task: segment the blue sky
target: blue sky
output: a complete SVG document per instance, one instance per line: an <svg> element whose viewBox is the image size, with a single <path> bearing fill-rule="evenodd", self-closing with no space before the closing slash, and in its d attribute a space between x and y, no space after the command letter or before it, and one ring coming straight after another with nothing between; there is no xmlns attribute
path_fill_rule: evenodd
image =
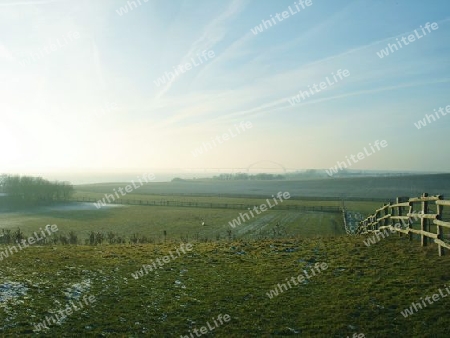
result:
<svg viewBox="0 0 450 338"><path fill-rule="evenodd" d="M145 170L149 168L244 168L258 161L274 161L288 168L329 168L377 140L386 140L389 146L353 165L354 169L450 171L450 158L445 154L449 147L450 113L418 130L413 124L438 108L450 105L450 3L444 0L352 1L313 0L311 5L256 35L252 33L252 28L295 5L293 1L207 0L173 1L140 0L141 4L125 13L119 9L129 5L123 0L74 1L0 0L0 141L3 147L0 163L0 172ZM376 53L427 23L437 22L439 28L381 59ZM293 106L287 100L336 73L340 69L350 71L349 76ZM160 86L154 83L173 67L187 62L204 51L213 51L215 56ZM251 128L196 157L192 152L242 121L252 122Z"/></svg>

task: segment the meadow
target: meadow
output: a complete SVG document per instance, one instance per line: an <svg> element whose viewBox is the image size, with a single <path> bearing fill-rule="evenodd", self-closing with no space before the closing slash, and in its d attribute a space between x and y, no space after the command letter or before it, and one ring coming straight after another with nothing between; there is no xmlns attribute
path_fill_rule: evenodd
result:
<svg viewBox="0 0 450 338"><path fill-rule="evenodd" d="M377 176L371 177L326 178L302 180L243 181L236 180L220 181L205 179L188 180L179 182L157 182L140 187L132 193L170 196L171 195L205 195L214 197L218 195L227 197L240 196L248 197L255 196L267 198L279 191L287 191L293 196L300 198L318 199L322 198L362 200L367 199L385 202L399 196L417 196L425 192L431 195L438 194L450 195L450 174L429 174L427 175L411 175L388 177ZM76 186L77 191L90 192L111 193L114 189L129 183L109 183L102 183Z"/></svg>
<svg viewBox="0 0 450 338"><path fill-rule="evenodd" d="M38 337L192 337L196 337L195 331L212 324L205 336L224 337L351 337L355 334L363 334L367 337L446 337L450 304L446 298L406 318L400 313L426 295L431 295L450 281L450 256L437 257L435 245L423 248L415 241L394 234L369 246L364 243L368 236L349 236L345 234L341 212L329 212L271 209L233 228L228 223L247 209L234 208L155 206L146 204L155 201L164 201L237 205L260 205L266 201L257 194L253 196L223 195L214 197L175 191L169 195L158 193L150 184L123 197L144 205L107 205L98 209L92 203L74 202L0 213L0 227L13 230L19 228L27 235L48 224L57 224L59 234L77 233L78 245L36 244L3 258L0 264L0 336L28 335ZM343 206L340 198L305 198L295 196L284 201L285 205L310 207ZM120 183L76 187L75 200L100 199ZM86 296L95 296L95 301L54 324L45 319L72 304L79 304ZM367 216L382 205L380 201L347 200L344 207ZM91 232L113 233L128 240L123 244L109 244L107 240L97 245L86 245ZM327 263L327 269L302 282L284 290L280 285L315 268L320 263ZM178 247L191 244L193 250L169 259ZM219 316L229 315L230 321L223 323L217 322ZM140 274L144 265L155 264L149 272ZM134 242L130 239L147 237L148 243ZM43 321L47 328L36 326ZM8 249L0 244L0 251Z"/></svg>
<svg viewBox="0 0 450 338"><path fill-rule="evenodd" d="M422 297L432 294L450 280L450 261L448 257L436 257L435 248L423 248L402 238L393 236L367 248L360 237L332 236L321 238L307 238L201 243L193 242L193 250L138 279L132 278L132 273L179 246L179 242L139 245L63 246L31 247L2 261L0 292L2 310L0 314L0 334L7 336L30 335L38 337L108 337L184 337L221 315L230 315L231 321L217 327L209 335L216 337L351 337L356 333L364 333L366 337L447 337L450 302L444 299L406 318L400 313ZM59 325L48 324L48 329L34 332L36 324L72 302L78 302L85 295L95 295L95 303L69 316ZM324 261L329 268L312 278L270 298L267 294L281 284Z"/></svg>
<svg viewBox="0 0 450 338"><path fill-rule="evenodd" d="M162 206L123 206L105 207L98 210L93 207L91 203L78 203L84 210L67 210L62 206L59 210L41 208L23 213L0 213L0 221L4 228L13 229L20 228L25 234L30 233L47 224L57 224L61 234L73 231L81 238L86 239L91 231L107 233L111 231L121 236L129 237L134 234L147 236L155 242L161 242L165 230L167 239L174 240L191 239L210 241L228 238L230 229L234 238L261 238L265 237L274 238L273 231L278 223L283 230L283 235L292 236L304 235L309 236L343 234L342 217L339 213L328 213L270 210L247 221L233 228L228 223L247 210L232 209L190 208L182 208ZM205 225L201 224L205 219Z"/></svg>
<svg viewBox="0 0 450 338"><path fill-rule="evenodd" d="M344 234L342 217L340 213L291 210L269 210L233 228L228 224L242 213L249 211L241 205L259 205L266 203L266 199L254 197L236 197L222 196L218 197L179 195L165 195L151 194L152 183L123 197L120 202L132 201L144 205L108 204L98 209L90 202L64 203L49 207L38 207L20 211L0 213L0 222L2 228L13 229L20 228L25 233L30 233L47 224L57 224L61 233L75 232L80 238L80 244L84 244L91 231L104 233L113 232L120 236L130 238L133 234L146 236L153 242L160 242L164 239L173 240L192 239L206 241L234 238L254 239L321 235L328 236ZM118 183L76 188L74 199L79 201L88 200L92 201L104 198L104 194L121 185ZM313 200L293 198L279 203L285 206L314 207L341 207L343 202L338 199ZM344 207L367 215L380 206L381 202L365 201L346 201ZM229 205L230 209L175 207L166 202L180 202L224 204ZM146 205L154 201L167 205L161 206ZM203 219L206 225L201 225Z"/></svg>

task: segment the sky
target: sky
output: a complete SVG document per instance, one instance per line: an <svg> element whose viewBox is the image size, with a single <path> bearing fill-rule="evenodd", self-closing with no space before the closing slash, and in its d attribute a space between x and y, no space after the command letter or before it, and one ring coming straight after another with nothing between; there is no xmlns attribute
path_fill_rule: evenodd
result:
<svg viewBox="0 0 450 338"><path fill-rule="evenodd" d="M0 173L146 171L150 168L161 170L172 168L238 168L279 166L288 169L329 168L365 150L367 154L348 165L353 169L435 171L450 172L450 114L444 111L450 103L450 2L446 0L312 0L308 1L204 0L94 0L0 0ZM298 94L309 90L309 95L292 99ZM384 140L385 147L373 147ZM434 112L442 106L444 113ZM426 115L435 114L436 121Z"/></svg>

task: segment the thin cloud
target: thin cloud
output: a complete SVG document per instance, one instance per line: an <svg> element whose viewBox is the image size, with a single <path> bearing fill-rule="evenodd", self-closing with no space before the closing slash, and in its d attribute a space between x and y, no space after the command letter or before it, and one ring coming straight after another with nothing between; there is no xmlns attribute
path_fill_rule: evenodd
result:
<svg viewBox="0 0 450 338"><path fill-rule="evenodd" d="M242 12L250 1L248 0L233 0L226 11L210 22L205 28L203 34L200 38L193 42L189 50L179 63L180 64L184 64L194 57L196 52L200 50L206 50L210 49L224 38L231 26L226 24ZM163 96L170 88L174 82L178 80L178 76L168 81L168 82L164 87L156 96L157 99Z"/></svg>
<svg viewBox="0 0 450 338"><path fill-rule="evenodd" d="M12 61L14 60L14 58L12 54L7 47L1 44L0 45L0 58L3 58Z"/></svg>
<svg viewBox="0 0 450 338"><path fill-rule="evenodd" d="M361 90L343 94L318 99L314 99L295 105L295 107L299 107L314 104L350 97L387 91L391 91L406 88L422 86L443 83L450 83L450 78L446 78L433 81L423 82L405 83L397 85L381 87L379 88L365 90ZM214 119L215 122L220 121L223 123L230 119L243 118L253 118L268 114L275 111L280 111L293 108L290 104L286 105L286 99L280 99L251 109L230 114ZM277 107L268 111L267 109L272 107ZM282 104L284 106L278 106Z"/></svg>
<svg viewBox="0 0 450 338"><path fill-rule="evenodd" d="M94 39L92 39L92 51L94 64L97 75L98 80L101 87L104 91L106 88L106 83L103 76L101 61L100 52L96 43Z"/></svg>

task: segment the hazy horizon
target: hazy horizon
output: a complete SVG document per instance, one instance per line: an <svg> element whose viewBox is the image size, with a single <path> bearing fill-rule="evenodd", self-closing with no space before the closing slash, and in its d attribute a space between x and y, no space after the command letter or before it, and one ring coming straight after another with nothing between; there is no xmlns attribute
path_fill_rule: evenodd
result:
<svg viewBox="0 0 450 338"><path fill-rule="evenodd" d="M67 181L75 185L102 183L130 182L146 174L154 174L156 178L149 183L170 182L173 178L192 179L212 178L221 174L246 173L252 175L260 173L277 174L287 174L300 173L311 169L285 171L277 169L257 169L246 171L239 170L240 168L233 168L217 170L204 168L201 170L193 170L191 171L179 169L179 170L169 168L165 170L160 169L156 170L148 169L141 172L137 170L122 172L107 172L105 171L91 172L28 172L0 173L0 174L19 175L28 175L40 177L52 181ZM388 173L395 174L409 174L413 175L426 174L444 174L449 172L425 171L400 171L378 170L351 170L350 168L349 173L360 172L369 175ZM314 169L321 173L325 175L324 169Z"/></svg>

